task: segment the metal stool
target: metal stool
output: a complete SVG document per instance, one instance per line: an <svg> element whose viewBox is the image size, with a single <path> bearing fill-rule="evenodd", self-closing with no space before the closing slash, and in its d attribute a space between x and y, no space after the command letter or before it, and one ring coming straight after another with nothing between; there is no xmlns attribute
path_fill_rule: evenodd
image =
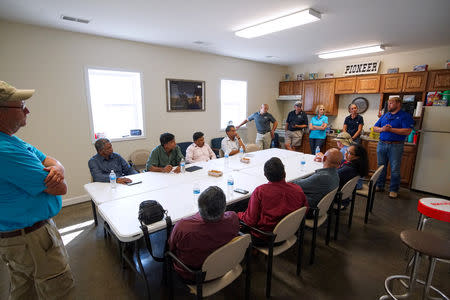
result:
<svg viewBox="0 0 450 300"><path fill-rule="evenodd" d="M431 285L431 283L436 263L436 259L450 259L450 241L441 238L431 233L414 230L404 230L400 235L402 242L415 251L413 264L410 276L402 275L393 275L388 277L385 281L385 289L388 294L379 298L380 300L395 299L404 299L411 296L415 285L417 283L424 285L424 289L422 299L436 299L429 296L431 289L445 299L449 300L449 298L440 291ZM430 261L428 271L426 282L417 279L417 271L419 267L421 254L428 256ZM393 279L399 279L402 285L407 288L407 293L400 295L394 295L392 291L393 289ZM403 279L409 280L408 284L403 281Z"/></svg>

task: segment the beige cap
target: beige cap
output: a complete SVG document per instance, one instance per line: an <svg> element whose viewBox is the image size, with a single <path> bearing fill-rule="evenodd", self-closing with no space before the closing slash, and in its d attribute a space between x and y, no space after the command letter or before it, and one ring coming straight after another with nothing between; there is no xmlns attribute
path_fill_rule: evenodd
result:
<svg viewBox="0 0 450 300"><path fill-rule="evenodd" d="M302 102L300 101L296 101L294 105L300 107L302 106Z"/></svg>
<svg viewBox="0 0 450 300"><path fill-rule="evenodd" d="M26 90L21 90L17 89L14 87L3 81L0 81L0 102L4 102L19 101L25 100L31 97L35 91L34 89Z"/></svg>
<svg viewBox="0 0 450 300"><path fill-rule="evenodd" d="M333 140L341 142L343 145L347 146L351 146L353 143L353 141L349 133L345 132L342 132L338 134L338 136Z"/></svg>

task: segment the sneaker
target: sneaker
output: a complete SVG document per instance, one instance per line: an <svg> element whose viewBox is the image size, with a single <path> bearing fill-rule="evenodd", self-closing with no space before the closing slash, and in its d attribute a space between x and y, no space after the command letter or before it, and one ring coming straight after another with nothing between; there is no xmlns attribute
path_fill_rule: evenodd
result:
<svg viewBox="0 0 450 300"><path fill-rule="evenodd" d="M393 191L389 192L389 197L392 198L397 198L398 197L398 193Z"/></svg>
<svg viewBox="0 0 450 300"><path fill-rule="evenodd" d="M376 188L376 192L384 192L385 191L384 187L381 187L377 186Z"/></svg>

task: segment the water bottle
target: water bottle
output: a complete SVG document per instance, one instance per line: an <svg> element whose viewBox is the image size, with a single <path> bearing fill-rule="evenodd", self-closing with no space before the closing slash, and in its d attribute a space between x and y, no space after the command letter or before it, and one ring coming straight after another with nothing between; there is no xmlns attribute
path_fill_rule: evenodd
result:
<svg viewBox="0 0 450 300"><path fill-rule="evenodd" d="M305 167L306 163L305 156L303 153L301 156L301 160L300 162L301 166L301 170L302 172L305 171Z"/></svg>
<svg viewBox="0 0 450 300"><path fill-rule="evenodd" d="M183 157L180 162L180 167L181 173L185 173L185 160Z"/></svg>
<svg viewBox="0 0 450 300"><path fill-rule="evenodd" d="M240 154L240 157L241 159L244 155L244 151L242 145L239 150Z"/></svg>
<svg viewBox="0 0 450 300"><path fill-rule="evenodd" d="M198 197L200 193L200 187L198 183L194 183L193 186L193 191L194 201L197 201Z"/></svg>
<svg viewBox="0 0 450 300"><path fill-rule="evenodd" d="M318 145L315 150L315 154L317 155L320 151L320 147Z"/></svg>
<svg viewBox="0 0 450 300"><path fill-rule="evenodd" d="M230 199L233 192L234 188L234 180L232 176L230 175L227 180L227 186L228 196Z"/></svg>
<svg viewBox="0 0 450 300"><path fill-rule="evenodd" d="M110 184L112 189L115 189L117 184L116 179L117 178L115 173L112 169L109 175Z"/></svg>
<svg viewBox="0 0 450 300"><path fill-rule="evenodd" d="M227 152L225 152L224 157L224 161L225 167L229 167L229 153Z"/></svg>

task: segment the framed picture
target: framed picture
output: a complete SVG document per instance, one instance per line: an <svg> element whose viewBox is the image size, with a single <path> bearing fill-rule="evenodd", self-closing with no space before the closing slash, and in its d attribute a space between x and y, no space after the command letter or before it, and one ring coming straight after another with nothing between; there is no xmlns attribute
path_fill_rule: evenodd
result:
<svg viewBox="0 0 450 300"><path fill-rule="evenodd" d="M395 68L389 68L387 71L388 75L389 74L399 73L399 68L397 67Z"/></svg>
<svg viewBox="0 0 450 300"><path fill-rule="evenodd" d="M417 72L418 71L427 71L428 65L426 64L422 65L416 65L413 67L413 71Z"/></svg>
<svg viewBox="0 0 450 300"><path fill-rule="evenodd" d="M205 81L194 80L172 79L166 79L167 107L167 112L188 111L205 111Z"/></svg>
<svg viewBox="0 0 450 300"><path fill-rule="evenodd" d="M318 79L318 73L309 73L309 79L311 80Z"/></svg>
<svg viewBox="0 0 450 300"><path fill-rule="evenodd" d="M333 78L334 77L334 73L325 73L324 76L324 78Z"/></svg>

